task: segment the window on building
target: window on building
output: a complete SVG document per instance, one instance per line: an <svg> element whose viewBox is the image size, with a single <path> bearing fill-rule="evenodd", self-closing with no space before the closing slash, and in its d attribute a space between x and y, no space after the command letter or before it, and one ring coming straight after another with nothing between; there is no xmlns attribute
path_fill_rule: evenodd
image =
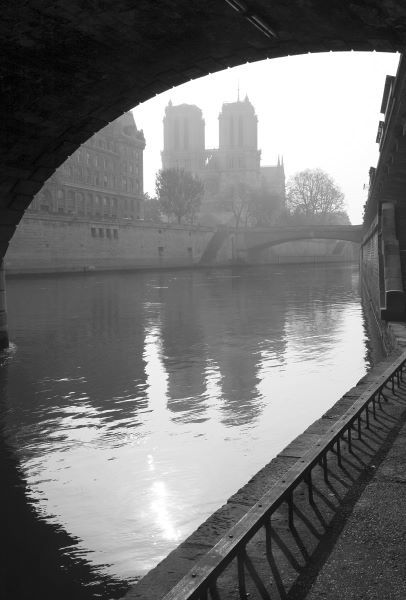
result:
<svg viewBox="0 0 406 600"><path fill-rule="evenodd" d="M107 228L106 231L106 237L109 239L113 238L112 237L112 233L110 228Z"/></svg>
<svg viewBox="0 0 406 600"><path fill-rule="evenodd" d="M234 120L232 116L229 119L229 139L230 147L233 147L235 142L234 135Z"/></svg>
<svg viewBox="0 0 406 600"><path fill-rule="evenodd" d="M118 230L116 229L114 229L113 232L114 239L118 239Z"/></svg>
<svg viewBox="0 0 406 600"><path fill-rule="evenodd" d="M174 121L174 134L173 138L174 142L174 148L177 149L179 148L179 121L180 120L176 119Z"/></svg>
<svg viewBox="0 0 406 600"><path fill-rule="evenodd" d="M87 193L86 198L86 214L88 215L92 215L93 213L93 199L91 195Z"/></svg>
<svg viewBox="0 0 406 600"><path fill-rule="evenodd" d="M98 229L99 233L99 237L103 238L104 236L104 229L102 228L100 228Z"/></svg>
<svg viewBox="0 0 406 600"><path fill-rule="evenodd" d="M84 194L78 193L77 192L76 197L77 213L82 216L84 215L85 211L85 201L83 195Z"/></svg>
<svg viewBox="0 0 406 600"><path fill-rule="evenodd" d="M68 213L74 213L75 211L75 198L74 193L73 191L69 191L68 190L67 195L66 209Z"/></svg>
<svg viewBox="0 0 406 600"><path fill-rule="evenodd" d="M189 247L187 248L188 256L191 258L193 258L193 248L191 247Z"/></svg>
<svg viewBox="0 0 406 600"><path fill-rule="evenodd" d="M117 215L117 203L118 205L117 199L115 196L112 200L112 216L116 217Z"/></svg>
<svg viewBox="0 0 406 600"><path fill-rule="evenodd" d="M242 116L239 116L238 121L238 144L241 148L243 145L243 121Z"/></svg>
<svg viewBox="0 0 406 600"><path fill-rule="evenodd" d="M45 212L51 212L52 208L52 196L49 190L45 189L43 193L40 196L40 210L44 211Z"/></svg>
<svg viewBox="0 0 406 600"><path fill-rule="evenodd" d="M162 257L164 253L164 248L163 246L159 246L158 249L158 253L159 257Z"/></svg>
<svg viewBox="0 0 406 600"><path fill-rule="evenodd" d="M91 235L92 237L96 237L97 236L97 232L95 227L91 227Z"/></svg>

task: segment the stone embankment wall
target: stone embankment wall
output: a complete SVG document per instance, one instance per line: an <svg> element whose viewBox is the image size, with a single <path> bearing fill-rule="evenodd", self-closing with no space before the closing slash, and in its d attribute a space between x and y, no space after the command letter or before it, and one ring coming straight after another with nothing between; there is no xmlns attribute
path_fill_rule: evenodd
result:
<svg viewBox="0 0 406 600"><path fill-rule="evenodd" d="M159 224L144 222L110 222L103 220L90 222L77 217L61 215L56 219L53 215L25 215L10 243L5 259L5 267L8 274L24 274L148 268L169 268L197 266L205 250L216 232L216 228L208 227ZM356 260L358 251L352 243L333 240L306 240L286 243L270 248L258 257L258 262L264 264L339 262ZM234 236L228 235L208 263L226 267L236 258Z"/></svg>
<svg viewBox="0 0 406 600"><path fill-rule="evenodd" d="M109 223L105 221L90 222L67 216L55 220L52 216L40 218L26 215L17 230L11 241L5 259L5 267L8 274L24 273L65 272L122 269L181 267L197 265L215 230L208 227L189 227L181 225L152 224L144 222L138 224ZM232 256L230 238L222 246L216 258L216 264L229 264Z"/></svg>
<svg viewBox="0 0 406 600"><path fill-rule="evenodd" d="M361 245L361 270L365 287L378 319L383 319L387 321L404 321L406 300L403 285L402 268L399 241L397 237L395 207L393 203L385 202L381 204L381 214L376 217L365 236Z"/></svg>
<svg viewBox="0 0 406 600"><path fill-rule="evenodd" d="M373 305L374 311L378 317L380 316L381 298L380 294L379 267L379 246L378 217L376 217L362 242L360 252L360 266L363 285L365 286L369 300Z"/></svg>

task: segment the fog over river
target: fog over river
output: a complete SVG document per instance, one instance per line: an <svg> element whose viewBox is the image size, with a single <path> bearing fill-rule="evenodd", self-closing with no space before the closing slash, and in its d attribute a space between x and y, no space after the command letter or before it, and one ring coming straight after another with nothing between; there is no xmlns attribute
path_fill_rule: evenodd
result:
<svg viewBox="0 0 406 600"><path fill-rule="evenodd" d="M88 589L86 598L110 598L124 593L120 581L131 580L149 570L296 436L323 413L366 372L371 360L360 299L358 266L333 264L324 266L297 265L250 268L102 274L10 279L7 283L11 348L3 357L0 376L3 396L1 408L2 445L6 444L7 461L4 478L14 536L32 555L44 553L50 572L63 573ZM59 586L56 574L52 585Z"/></svg>

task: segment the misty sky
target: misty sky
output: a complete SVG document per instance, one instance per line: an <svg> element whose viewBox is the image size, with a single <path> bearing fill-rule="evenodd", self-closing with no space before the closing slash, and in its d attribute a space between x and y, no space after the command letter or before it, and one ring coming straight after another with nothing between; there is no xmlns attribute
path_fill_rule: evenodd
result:
<svg viewBox="0 0 406 600"><path fill-rule="evenodd" d="M344 192L349 216L353 224L362 222L362 207L367 195L363 187L368 181L368 168L377 164L378 147L375 141L386 74L395 74L399 58L399 54L346 52L307 55L262 61L244 65L196 80L168 91L133 109L137 127L144 130L147 144L144 155L144 191L154 194L155 173L161 166L160 152L163 146L162 121L165 107L170 98L174 104L187 103L198 105L202 110L206 125L206 148L218 147L218 116L223 102L236 101L239 84L241 100L247 94L255 108L258 119L259 147L262 151L261 165L276 164L278 156L283 154L287 178L302 169L319 167L330 173Z"/></svg>

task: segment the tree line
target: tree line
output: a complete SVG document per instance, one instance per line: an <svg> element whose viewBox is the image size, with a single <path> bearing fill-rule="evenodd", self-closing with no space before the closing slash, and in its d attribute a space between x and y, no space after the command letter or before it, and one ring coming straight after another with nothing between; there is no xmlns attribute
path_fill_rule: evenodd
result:
<svg viewBox="0 0 406 600"><path fill-rule="evenodd" d="M283 198L278 198L264 186L257 188L252 188L242 181L224 187L216 199L216 208L233 215L232 223L236 228L245 227L280 225L329 224L350 224L345 208L344 194L330 175L321 169L305 169L292 176L288 181L286 187L286 204ZM168 169L157 172L155 187L156 196L152 199L148 194L144 194L144 219L160 223L165 219L169 222L192 224L196 223L205 192L203 182L195 175L182 169Z"/></svg>

